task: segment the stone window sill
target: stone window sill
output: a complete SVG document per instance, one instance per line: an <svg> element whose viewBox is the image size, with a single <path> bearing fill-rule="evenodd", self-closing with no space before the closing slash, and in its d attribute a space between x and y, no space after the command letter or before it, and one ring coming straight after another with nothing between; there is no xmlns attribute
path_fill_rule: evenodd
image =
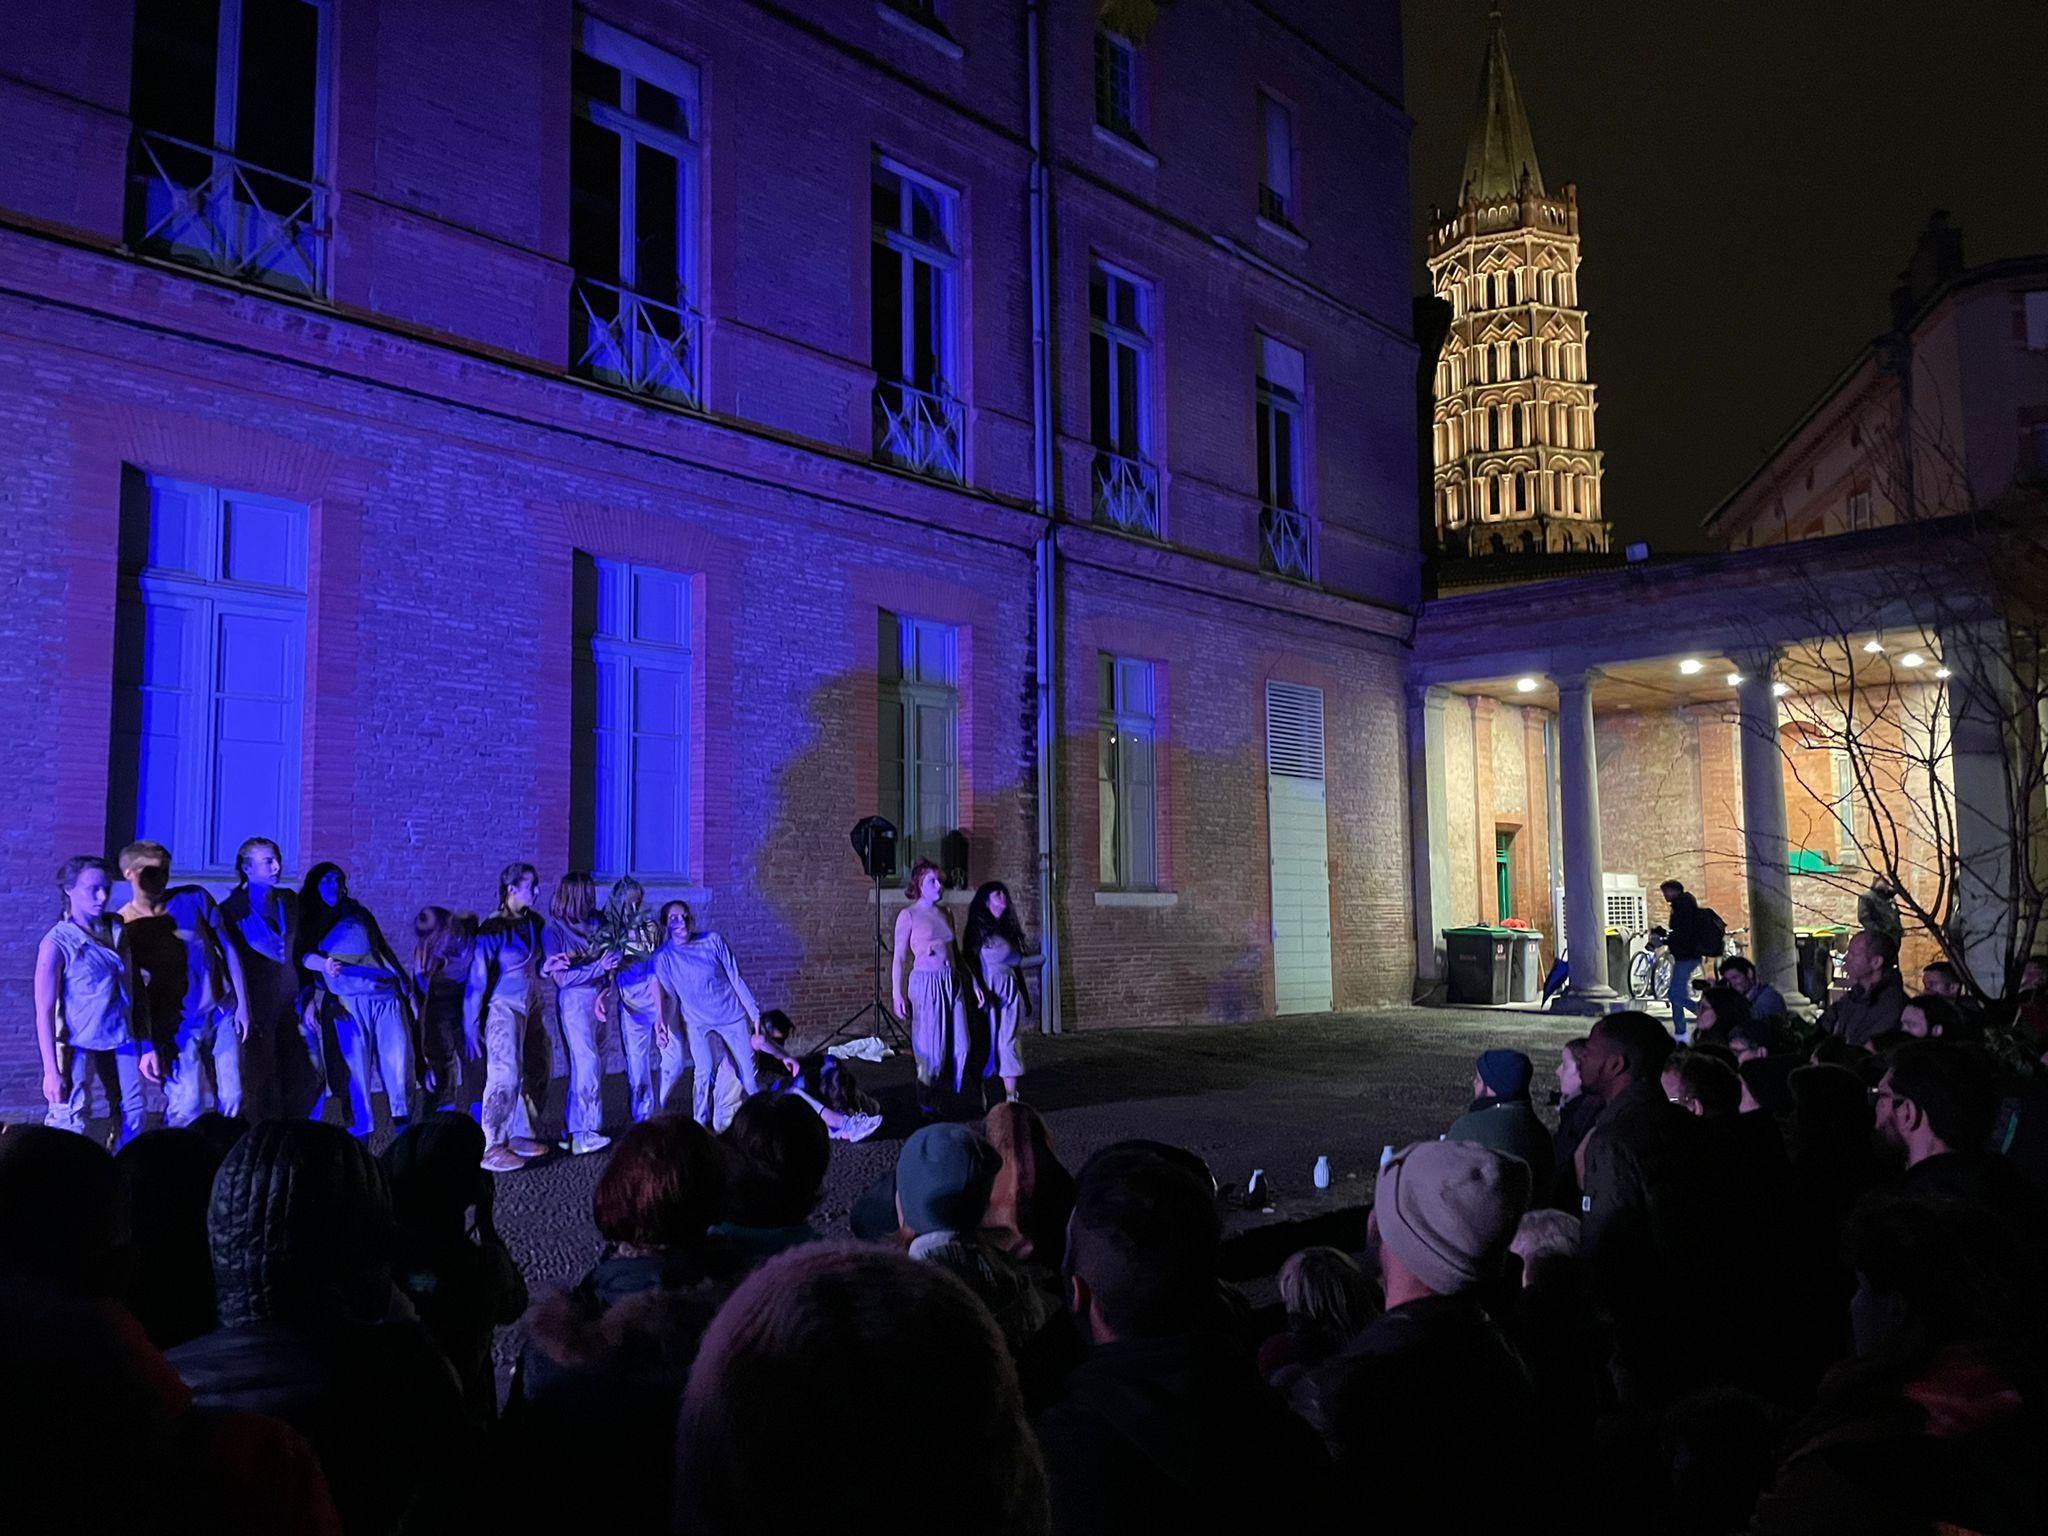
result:
<svg viewBox="0 0 2048 1536"><path fill-rule="evenodd" d="M1261 230L1297 250L1305 252L1309 249L1309 241L1299 230L1261 215L1256 220Z"/></svg>
<svg viewBox="0 0 2048 1536"><path fill-rule="evenodd" d="M880 888L879 897L881 906L885 909L907 907L911 901L900 885L885 885ZM956 910L965 909L971 905L973 892L968 889L948 889L943 891L940 898L940 907ZM871 883L868 894L869 904L874 904L876 897L876 888Z"/></svg>
<svg viewBox="0 0 2048 1536"><path fill-rule="evenodd" d="M1159 163L1157 156L1137 140L1098 123L1094 127L1094 136L1100 142L1128 156L1150 170L1156 170Z"/></svg>
<svg viewBox="0 0 2048 1536"><path fill-rule="evenodd" d="M1104 908L1169 908L1178 905L1179 893L1171 891L1134 891L1099 889L1094 894L1094 905Z"/></svg>
<svg viewBox="0 0 2048 1536"><path fill-rule="evenodd" d="M961 45L935 26L903 11L883 0L876 0L876 12L884 22L919 39L947 57L956 60L963 58L964 51Z"/></svg>

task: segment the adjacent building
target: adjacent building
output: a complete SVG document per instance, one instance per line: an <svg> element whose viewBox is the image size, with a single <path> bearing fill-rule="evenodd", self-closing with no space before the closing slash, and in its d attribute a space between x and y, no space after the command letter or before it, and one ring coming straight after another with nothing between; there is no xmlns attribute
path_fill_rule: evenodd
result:
<svg viewBox="0 0 2048 1536"><path fill-rule="evenodd" d="M29 974L61 859L148 835L172 846L179 875L226 888L243 837L276 837L292 874L333 858L396 938L424 903L488 907L504 862L637 875L656 897L685 893L733 944L762 998L829 1027L870 997L877 900L846 835L877 812L960 882L1008 881L1048 959L1042 1013L1069 1028L1258 1016L1379 1002L1408 993L1401 680L1420 572L1397 7L1202 0L1117 10L980 0L446 5L429 0L27 0L0 49L0 531L8 571L0 692L15 759L1 791L1 1108L37 1100Z"/></svg>

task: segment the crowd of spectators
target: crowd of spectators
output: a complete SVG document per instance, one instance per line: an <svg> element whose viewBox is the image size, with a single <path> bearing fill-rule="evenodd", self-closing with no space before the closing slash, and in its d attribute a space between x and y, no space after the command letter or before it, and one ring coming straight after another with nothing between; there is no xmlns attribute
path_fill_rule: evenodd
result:
<svg viewBox="0 0 2048 1536"><path fill-rule="evenodd" d="M813 1220L832 1150L820 1119L787 1097L748 1098L722 1136L680 1116L637 1123L612 1149L591 1201L603 1256L572 1286L532 1297L496 1228L476 1123L455 1112L424 1116L377 1157L334 1125L219 1118L137 1136L115 1157L89 1138L35 1126L0 1133L0 1504L13 1531L261 1532L894 1530L940 1522L1005 1534L1269 1530L1335 1517L1380 1531L1817 1535L2048 1530L2048 1195L2012 1147L2033 1099L1955 1001L1930 991L1893 1010L1874 988L1817 1034L1755 1006L1754 974L1704 991L1688 1047L1643 1013L1604 1016L1557 1061L1556 1114L1538 1115L1530 1057L1494 1048L1476 1059L1470 1107L1444 1130L1382 1159L1362 1251L1311 1245L1288 1257L1263 1310L1223 1277L1225 1199L1199 1156L1159 1142L1119 1141L1068 1170L1030 1107L1001 1103L981 1125L925 1124L852 1211L853 1240L828 1240ZM517 1341L509 1383L493 1371L493 1337Z"/></svg>

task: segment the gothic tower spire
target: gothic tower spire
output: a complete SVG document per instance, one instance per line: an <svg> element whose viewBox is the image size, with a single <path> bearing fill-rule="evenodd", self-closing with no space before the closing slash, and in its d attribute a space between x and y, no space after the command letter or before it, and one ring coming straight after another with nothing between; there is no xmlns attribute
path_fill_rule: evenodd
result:
<svg viewBox="0 0 2048 1536"><path fill-rule="evenodd" d="M1567 183L1553 196L1543 182L1528 118L1508 60L1504 24L1499 9L1492 10L1478 99L1454 210L1437 210L1427 258L1434 293L1451 306L1450 327L1436 370L1432 427L1434 525L1440 553L1451 559L1608 552L1610 530L1600 500L1601 459L1594 432L1595 398L1587 370L1587 321L1578 301L1579 225L1576 186Z"/></svg>

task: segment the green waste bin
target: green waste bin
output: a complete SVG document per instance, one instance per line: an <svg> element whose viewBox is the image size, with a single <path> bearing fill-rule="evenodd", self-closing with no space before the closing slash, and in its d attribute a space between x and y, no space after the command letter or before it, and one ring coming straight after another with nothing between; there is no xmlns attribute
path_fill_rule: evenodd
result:
<svg viewBox="0 0 2048 1536"><path fill-rule="evenodd" d="M1796 928L1799 990L1811 1003L1825 1008L1829 1001L1839 944L1855 930L1839 925Z"/></svg>
<svg viewBox="0 0 2048 1536"><path fill-rule="evenodd" d="M1499 1005L1510 1001L1512 978L1512 950L1517 931L1480 925L1443 930L1448 971L1447 1001L1454 1004Z"/></svg>
<svg viewBox="0 0 2048 1536"><path fill-rule="evenodd" d="M1610 927L1606 931L1607 983L1610 988L1625 997L1629 995L1629 982L1630 955L1627 935L1617 928Z"/></svg>
<svg viewBox="0 0 2048 1536"><path fill-rule="evenodd" d="M1541 954L1541 934L1531 930L1515 929L1510 942L1511 958L1510 999L1518 1003L1538 1001L1544 976Z"/></svg>

